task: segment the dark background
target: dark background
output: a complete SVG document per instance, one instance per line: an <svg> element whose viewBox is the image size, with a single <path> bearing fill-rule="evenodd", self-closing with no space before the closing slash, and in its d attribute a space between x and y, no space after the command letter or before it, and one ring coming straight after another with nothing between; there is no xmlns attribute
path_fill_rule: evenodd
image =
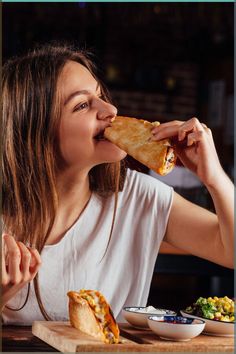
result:
<svg viewBox="0 0 236 354"><path fill-rule="evenodd" d="M229 176L233 179L233 145L234 41L233 34L234 24L233 3L88 3L3 3L3 62L10 57L26 52L36 44L56 40L65 40L92 51L95 55L95 61L102 71L106 82L111 91L114 102L117 106L119 114L163 122L175 119L186 120L196 115L212 129L217 150L222 164ZM160 255L157 264L153 279L149 302L157 306L180 308L186 306L198 296L223 295L233 296L233 273L222 268L215 267L208 263L195 263L195 257L185 256ZM213 207L209 196L203 187L198 193L204 193L203 206L211 210ZM144 172L148 172L144 166L131 159L129 165ZM187 197L193 201L196 194L188 191ZM184 257L188 257L188 262L184 258L184 267L181 263Z"/></svg>
<svg viewBox="0 0 236 354"><path fill-rule="evenodd" d="M233 72L234 41L233 34L234 24L233 3L90 3L3 3L3 59L26 52L36 44L54 40L68 41L92 51L96 62L103 72L105 80L111 91L113 99L119 110L119 114L123 114L161 122L177 119L185 120L196 115L213 130L217 150L226 172L233 178L233 91L234 87ZM145 170L144 166L139 166L141 170Z"/></svg>

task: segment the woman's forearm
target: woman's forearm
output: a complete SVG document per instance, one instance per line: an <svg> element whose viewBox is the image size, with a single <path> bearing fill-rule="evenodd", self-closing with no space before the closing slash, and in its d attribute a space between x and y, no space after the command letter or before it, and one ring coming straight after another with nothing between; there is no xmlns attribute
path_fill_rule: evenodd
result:
<svg viewBox="0 0 236 354"><path fill-rule="evenodd" d="M207 186L206 186L212 198L218 219L219 225L219 236L221 240L223 246L224 254L221 256L228 260L228 266L233 269L234 265L234 186L232 182L222 169L222 172L215 177L214 182Z"/></svg>

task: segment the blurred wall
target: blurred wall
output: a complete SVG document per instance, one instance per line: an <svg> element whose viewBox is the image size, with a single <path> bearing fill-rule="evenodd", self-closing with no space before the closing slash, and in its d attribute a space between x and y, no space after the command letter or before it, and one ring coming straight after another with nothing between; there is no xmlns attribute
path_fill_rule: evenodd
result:
<svg viewBox="0 0 236 354"><path fill-rule="evenodd" d="M234 24L233 3L92 3L76 2L74 3L3 3L3 59L26 52L36 44L54 40L66 40L93 51L95 55L95 60L102 69L105 80L111 90L114 102L118 106L119 114L140 117L151 121L158 120L162 122L174 119L184 120L196 116L209 125L213 132L218 152L222 163L228 174L233 178L233 68L234 46L233 32ZM143 166L137 165L140 169L146 171Z"/></svg>

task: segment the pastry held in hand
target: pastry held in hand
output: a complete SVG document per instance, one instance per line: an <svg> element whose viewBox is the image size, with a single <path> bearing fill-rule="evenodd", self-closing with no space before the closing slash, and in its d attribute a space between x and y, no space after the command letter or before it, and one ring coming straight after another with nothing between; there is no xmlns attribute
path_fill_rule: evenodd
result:
<svg viewBox="0 0 236 354"><path fill-rule="evenodd" d="M166 175L174 168L177 156L174 149L171 145L170 139L165 139L158 141L152 141L152 129L161 123L157 122L150 122L134 118L117 116L113 121L110 127L106 128L104 134L105 138L112 142L126 152L131 156L151 169L161 175Z"/></svg>
<svg viewBox="0 0 236 354"><path fill-rule="evenodd" d="M111 344L119 343L119 328L114 318L110 307L103 295L99 291L93 290L85 290L83 289L78 292L74 291L69 291L67 294L69 298L69 317L71 325L76 328L83 332L92 336L106 343Z"/></svg>

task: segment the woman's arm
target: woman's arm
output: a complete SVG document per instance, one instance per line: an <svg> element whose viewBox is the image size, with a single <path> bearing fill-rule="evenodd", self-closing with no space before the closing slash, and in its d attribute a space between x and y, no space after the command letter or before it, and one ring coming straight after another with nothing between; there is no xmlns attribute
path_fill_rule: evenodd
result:
<svg viewBox="0 0 236 354"><path fill-rule="evenodd" d="M184 165L197 174L208 190L212 198L216 212L215 214L188 201L175 193L165 237L165 241L194 255L201 257L230 268L234 268L234 219L233 215L234 205L234 188L233 184L223 170L220 164L215 148L211 132L203 123L203 125L195 118L185 122L176 121L163 124L153 130L155 140L173 136L178 136L179 140L187 139L187 146L177 146L177 153Z"/></svg>

